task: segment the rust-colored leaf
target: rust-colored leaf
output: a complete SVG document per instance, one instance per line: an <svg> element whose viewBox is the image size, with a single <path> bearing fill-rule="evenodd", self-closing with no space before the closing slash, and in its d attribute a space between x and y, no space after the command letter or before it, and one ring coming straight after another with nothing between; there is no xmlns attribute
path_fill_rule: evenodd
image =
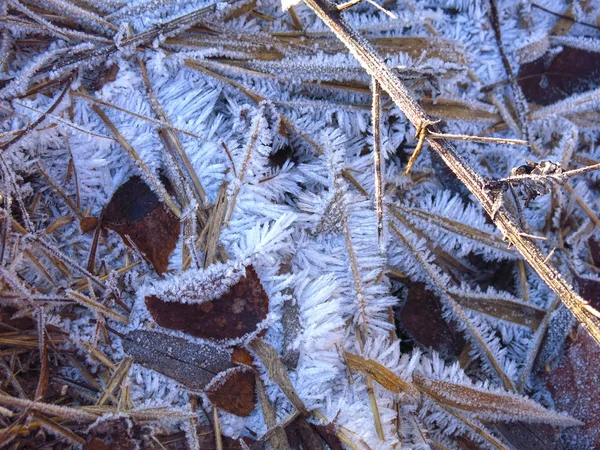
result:
<svg viewBox="0 0 600 450"><path fill-rule="evenodd" d="M80 226L82 233L86 233L94 231L97 226L98 222L99 219L95 217L91 217L87 216L89 217L83 217L80 221Z"/></svg>
<svg viewBox="0 0 600 450"><path fill-rule="evenodd" d="M180 231L179 220L161 203L156 195L144 181L138 176L133 176L117 189L110 201L104 209L102 216L102 226L115 231L121 236L127 245L137 247L160 275L166 273L169 257L177 243Z"/></svg>
<svg viewBox="0 0 600 450"><path fill-rule="evenodd" d="M235 364L247 366L252 368L253 364L253 359L250 353L246 350L242 348L237 347L233 349L231 357L231 362Z"/></svg>
<svg viewBox="0 0 600 450"><path fill-rule="evenodd" d="M165 328L182 331L196 337L212 339L236 339L256 330L258 324L266 318L268 311L269 299L253 267L246 267L246 277L242 277L238 282L231 286L230 290L218 298L200 303L189 303L165 302L155 295L146 297L146 307L158 325Z"/></svg>
<svg viewBox="0 0 600 450"><path fill-rule="evenodd" d="M597 379L600 368L600 350L591 337L584 330L580 329L567 340L564 354L555 367L541 376L546 387L551 393L557 409L566 411L574 417L584 422L583 426L564 430L562 436L563 442L570 442L569 448L597 448L600 441L600 405L598 401L600 394L600 385Z"/></svg>
<svg viewBox="0 0 600 450"><path fill-rule="evenodd" d="M408 294L407 301L398 314L398 323L401 329L407 333L422 346L432 348L441 354L448 357L457 357L462 351L465 345L465 341L461 334L443 318L441 300L432 292L426 289L424 283L410 282L408 288Z"/></svg>
<svg viewBox="0 0 600 450"><path fill-rule="evenodd" d="M255 386L256 382L254 373L250 370L244 367L234 367L214 378L205 390L207 396L212 403L218 408L242 417L248 416L254 410L256 403Z"/></svg>
<svg viewBox="0 0 600 450"><path fill-rule="evenodd" d="M519 83L527 100L540 105L549 105L572 95L584 92L598 87L600 78L600 54L574 48L566 47L558 53L552 50L534 61L524 64L520 68L518 76Z"/></svg>
<svg viewBox="0 0 600 450"><path fill-rule="evenodd" d="M86 443L82 445L83 450L136 450L140 448L145 448L144 444L138 440L134 438L134 434L141 435L139 426L134 425L126 419L122 418L114 420L106 421L101 422L97 425L91 428L87 434Z"/></svg>

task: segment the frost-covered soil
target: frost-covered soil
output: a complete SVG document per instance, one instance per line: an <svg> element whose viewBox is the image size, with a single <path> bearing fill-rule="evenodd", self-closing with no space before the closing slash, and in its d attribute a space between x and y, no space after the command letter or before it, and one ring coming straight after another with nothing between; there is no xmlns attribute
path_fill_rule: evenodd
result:
<svg viewBox="0 0 600 450"><path fill-rule="evenodd" d="M278 2L133 1L10 1L3 3L0 172L2 209L0 275L2 384L0 438L29 447L34 440L66 446L82 444L92 423L128 416L143 429L134 439L150 448L202 447L194 427L214 427L213 405L204 392L234 370L255 373L262 381L279 423L297 409L256 353L252 341L261 340L276 350L311 424L330 424L346 448L501 448L509 442L492 423L513 420L571 427L578 422L554 409L554 400L538 372L558 361L573 318L513 247L508 246L480 206L426 145L408 176L403 172L416 144L414 128L384 94L381 99L381 149L383 160L383 235L378 237L369 76L304 3L285 13ZM544 102L554 79L544 76L525 92L507 74L486 1L384 1L394 20L367 2L345 12L346 20L368 38L446 133L526 139L530 147L460 141L457 150L482 177L501 178L528 162L554 161L567 170L598 163L598 87L588 79ZM519 187L514 188L529 233L540 236L539 246L568 281L597 280L598 174L580 175L525 204ZM539 0L541 8L528 1L497 1L500 41L514 78L525 63L577 49L591 59L599 50L598 29L559 18L546 10L573 16L580 23L597 24L598 1ZM422 343L403 325L402 310L422 282L428 301L437 302L447 323L465 338L455 351L436 352L435 338ZM135 195L116 209L127 216L125 230L109 224L107 206L119 187L134 175L142 178L169 218L148 218L135 232L152 236L150 247L141 247L128 226L146 216ZM208 326L185 312L174 318L187 326L168 326L147 306L149 297L209 309L221 300L230 311ZM218 421L224 436L260 440L268 428L260 401L245 418L219 408ZM183 341L148 341L145 353L123 344L141 331L159 331ZM152 348L185 362L198 361L198 373L175 374L177 364L153 361ZM247 348L254 357L253 369L232 369L228 354L234 349ZM381 365L412 387L407 391L380 384ZM53 421L34 428L21 412L35 410ZM251 322L247 307L262 298L268 311ZM592 434L566 441L567 448L592 448ZM436 322L425 310L417 325L427 335ZM370 362L372 371L349 364L347 352ZM162 437L183 431L186 435L171 445ZM237 284L249 282L251 271L259 277L246 292ZM163 274L156 260L167 257L169 269ZM233 317L253 323L244 329Z"/></svg>

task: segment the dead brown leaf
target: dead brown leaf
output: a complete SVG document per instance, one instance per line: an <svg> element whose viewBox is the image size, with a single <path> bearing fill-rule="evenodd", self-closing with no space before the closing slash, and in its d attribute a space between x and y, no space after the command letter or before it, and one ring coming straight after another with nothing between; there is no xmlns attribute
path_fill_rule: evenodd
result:
<svg viewBox="0 0 600 450"><path fill-rule="evenodd" d="M256 399L255 386L256 382L254 372L244 367L235 367L225 372L214 378L205 390L207 396L212 403L217 407L238 416L246 417L254 410L256 403Z"/></svg>
<svg viewBox="0 0 600 450"><path fill-rule="evenodd" d="M263 288L259 278L253 267L249 266L246 270L246 276L233 285L228 292L213 300L193 304L162 301L159 297L154 295L146 297L146 307L158 325L165 328L182 331L195 337L211 339L236 339L256 330L258 324L266 318L269 305L269 299Z"/></svg>

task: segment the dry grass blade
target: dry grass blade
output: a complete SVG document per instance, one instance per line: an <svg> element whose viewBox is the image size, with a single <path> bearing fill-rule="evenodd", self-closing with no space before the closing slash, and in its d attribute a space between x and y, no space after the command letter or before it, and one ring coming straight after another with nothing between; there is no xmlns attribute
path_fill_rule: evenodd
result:
<svg viewBox="0 0 600 450"><path fill-rule="evenodd" d="M499 237L485 232L465 224L431 212L416 208L409 207L399 204L394 204L388 203L387 206L395 217L399 218L403 214L409 215L435 225L443 229L458 235L480 243L484 245L509 254L514 254L514 251L508 249L506 243Z"/></svg>
<svg viewBox="0 0 600 450"><path fill-rule="evenodd" d="M347 352L345 352L344 355L350 369L358 371L373 378L376 381L385 388L393 392L400 393L406 393L413 397L418 397L418 393L412 384L403 380L388 369L375 361L365 359L358 355Z"/></svg>
<svg viewBox="0 0 600 450"><path fill-rule="evenodd" d="M383 236L383 178L382 173L384 173L383 165L383 161L381 157L381 125L380 121L381 105L381 88L376 80L372 79L372 110L373 144L374 168L375 200L377 217L378 235L379 243L382 250L384 245Z"/></svg>
<svg viewBox="0 0 600 450"><path fill-rule="evenodd" d="M448 293L463 307L473 310L514 323L536 329L543 320L546 314L545 310L521 302L508 299L501 296L495 296L482 293L467 293L463 291L457 291L449 290Z"/></svg>
<svg viewBox="0 0 600 450"><path fill-rule="evenodd" d="M115 312L109 308L95 300L80 293L72 290L68 290L67 295L78 303L108 317L126 324L129 322L128 318L120 314Z"/></svg>
<svg viewBox="0 0 600 450"><path fill-rule="evenodd" d="M413 383L421 392L425 393L438 403L472 413L477 417L490 420L505 420L509 421L518 420L529 422L547 423L562 426L571 426L582 425L580 421L565 415L546 409L529 399L505 392L492 392L479 388L426 377L419 374L413 374Z"/></svg>
<svg viewBox="0 0 600 450"><path fill-rule="evenodd" d="M207 240L204 264L205 268L216 261L216 256L219 238L223 224L227 206L227 193L228 183L224 181L219 190L215 204L212 210L205 229L207 234Z"/></svg>
<svg viewBox="0 0 600 450"><path fill-rule="evenodd" d="M104 405L108 401L127 375L131 366L133 362L133 358L124 358L119 364L113 374L99 398L96 405L100 406Z"/></svg>
<svg viewBox="0 0 600 450"><path fill-rule="evenodd" d="M433 138L427 138L432 149L437 152L442 159L481 204L486 212L493 218L495 224L517 249L537 273L558 296L595 340L600 345L600 320L584 308L585 302L555 268L548 264L534 241L523 236L523 231L517 219L503 206L495 213L495 204L496 194L488 190L484 181L457 152L449 142ZM346 46L371 76L377 79L381 86L417 129L431 122L423 108L417 103L398 77L387 66L368 41L361 36L344 20L334 4L326 0L305 0L306 3ZM431 131L438 132L435 128Z"/></svg>
<svg viewBox="0 0 600 450"><path fill-rule="evenodd" d="M179 206L175 203L158 178L147 166L130 144L124 138L113 123L100 107L94 104L92 108L101 119L124 149L138 168L142 171L143 177L162 200L176 217L180 218L182 214Z"/></svg>
<svg viewBox="0 0 600 450"><path fill-rule="evenodd" d="M43 425L54 431L56 433L65 437L69 441L75 443L73 444L82 445L87 441L62 425L40 413L36 413L35 416L38 421Z"/></svg>
<svg viewBox="0 0 600 450"><path fill-rule="evenodd" d="M0 404L10 407L25 408L29 408L47 415L59 417L68 420L73 420L77 422L89 423L94 421L98 418L98 414L93 414L80 409L65 406L61 406L40 402L36 402L29 400L16 398L5 394L0 393Z"/></svg>
<svg viewBox="0 0 600 450"><path fill-rule="evenodd" d="M191 182L193 187L192 191L200 206L205 206L207 203L207 198L203 187L199 180L190 160L187 155L176 133L170 128L165 128L164 133L165 141L169 140L172 144L172 148L176 151L177 155L180 159ZM144 80L152 106L156 114L162 122L171 125L166 113L160 104L157 96L152 88L147 72L146 66L141 58L139 62L143 80ZM173 161L179 169L179 160L173 155Z"/></svg>
<svg viewBox="0 0 600 450"><path fill-rule="evenodd" d="M271 403L267 394L263 383L260 377L256 377L256 387L265 423L270 433L264 435L262 440L268 440L273 450L289 450L290 448L284 429L286 428L277 422L276 411Z"/></svg>
<svg viewBox="0 0 600 450"><path fill-rule="evenodd" d="M308 411L292 385L285 367L279 357L276 350L271 347L261 339L257 338L249 344L256 354L267 369L270 378L279 386L281 390L295 407L299 411L304 415L309 415Z"/></svg>

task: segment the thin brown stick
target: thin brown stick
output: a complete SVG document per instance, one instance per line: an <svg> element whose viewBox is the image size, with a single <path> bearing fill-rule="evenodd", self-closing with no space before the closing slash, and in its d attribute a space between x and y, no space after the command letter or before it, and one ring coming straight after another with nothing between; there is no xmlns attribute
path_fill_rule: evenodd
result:
<svg viewBox="0 0 600 450"><path fill-rule="evenodd" d="M427 139L432 149L437 152L442 159L480 203L502 233L517 249L537 273L558 296L595 340L600 344L600 320L584 308L584 301L555 268L548 264L535 242L522 236L523 231L519 222L503 204L494 215L494 204L497 194L487 189L484 181L456 151L452 144L445 140L428 136ZM327 0L305 0L305 2L345 45L361 64L368 74L377 79L381 86L417 129L431 122L424 110L415 100L396 74L391 71L369 42L359 34L344 20L334 4ZM432 127L431 131L440 132Z"/></svg>
<svg viewBox="0 0 600 450"><path fill-rule="evenodd" d="M383 161L381 157L381 127L380 123L381 105L381 88L377 80L372 78L372 116L373 138L374 171L375 193L375 203L377 216L378 236L378 240L381 251L384 245L383 240L383 182L382 178L383 166Z"/></svg>

